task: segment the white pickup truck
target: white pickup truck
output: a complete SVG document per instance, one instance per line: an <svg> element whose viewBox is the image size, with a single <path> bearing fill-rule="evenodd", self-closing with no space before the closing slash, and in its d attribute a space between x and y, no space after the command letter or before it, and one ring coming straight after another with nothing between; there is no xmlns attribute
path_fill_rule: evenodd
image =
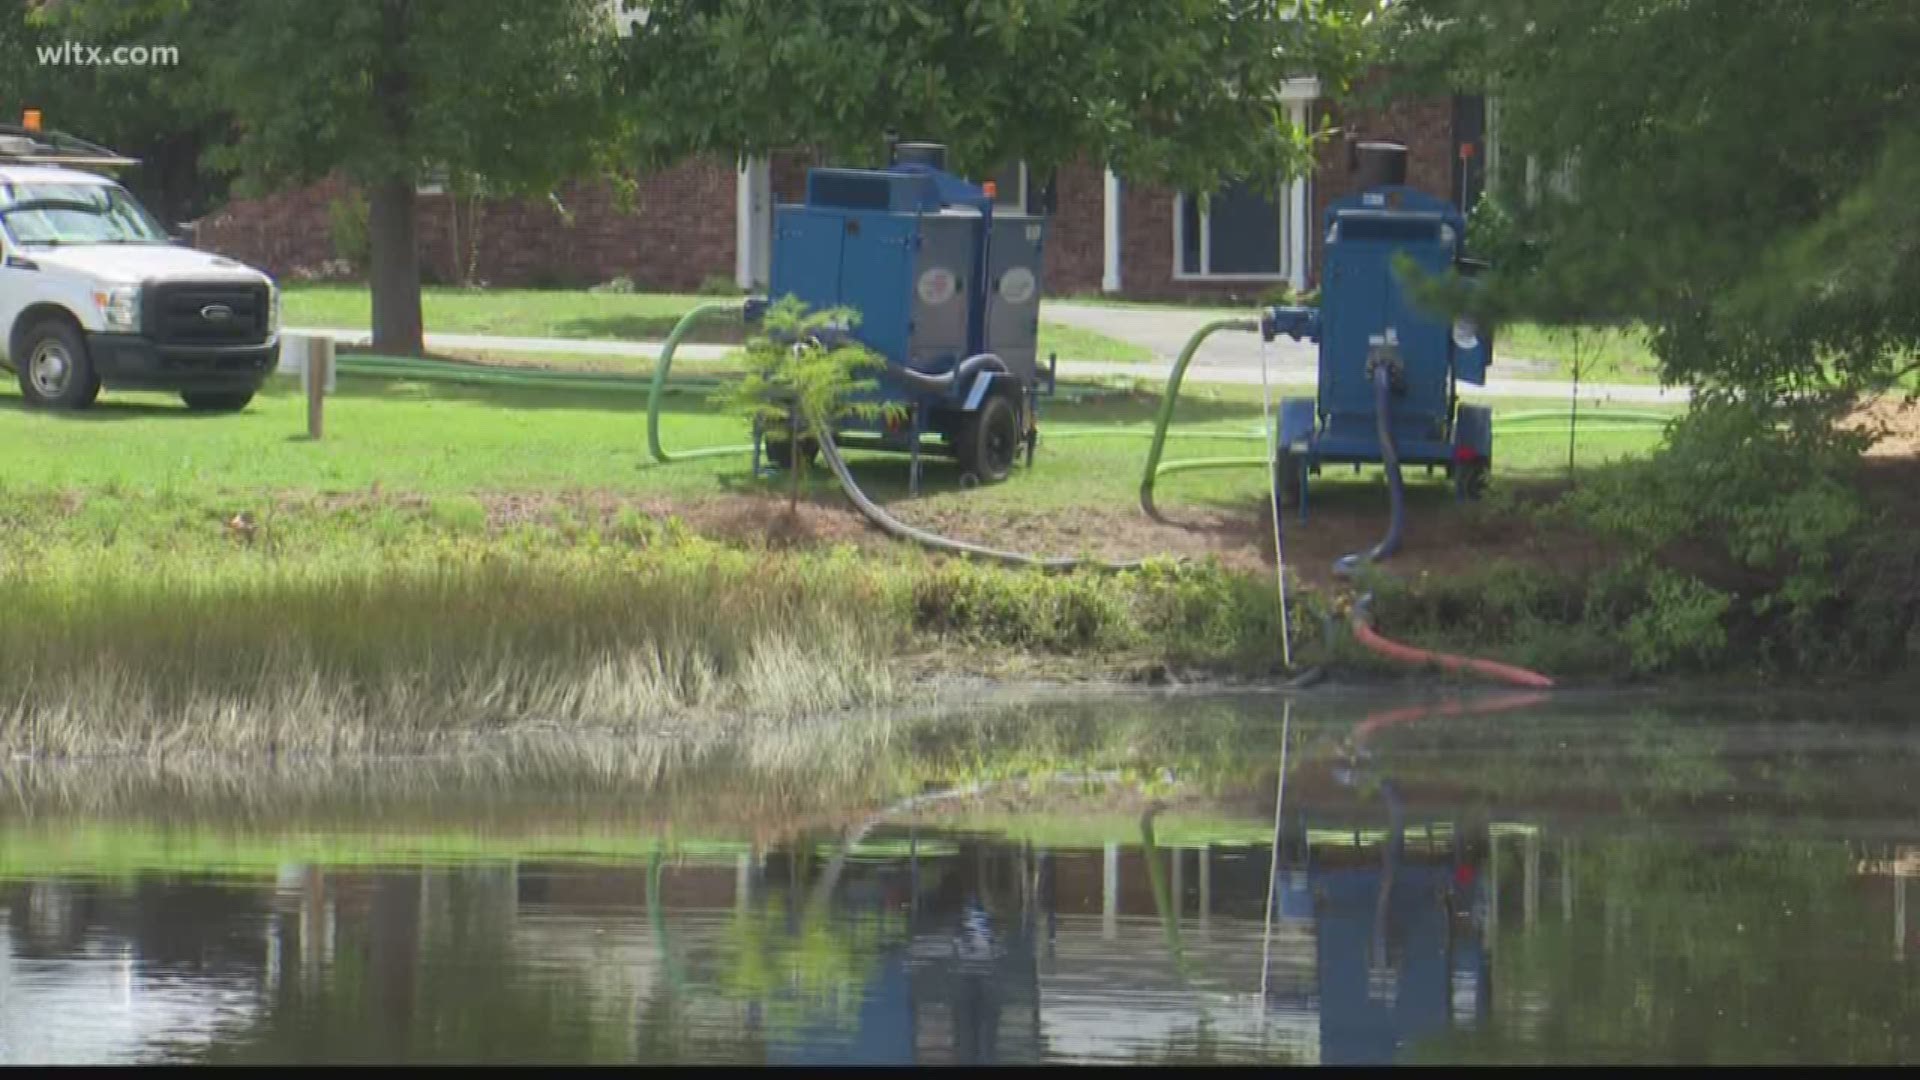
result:
<svg viewBox="0 0 1920 1080"><path fill-rule="evenodd" d="M92 405L102 387L176 391L191 410L231 411L244 408L279 361L279 296L271 277L239 262L178 244L124 188L100 171L134 163L100 147L69 137L0 124L0 364L16 373L23 397L30 406L77 410Z"/></svg>

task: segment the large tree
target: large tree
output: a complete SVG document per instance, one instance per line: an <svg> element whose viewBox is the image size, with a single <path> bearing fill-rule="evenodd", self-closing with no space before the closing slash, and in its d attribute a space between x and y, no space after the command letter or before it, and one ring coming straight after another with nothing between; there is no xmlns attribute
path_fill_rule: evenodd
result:
<svg viewBox="0 0 1920 1080"><path fill-rule="evenodd" d="M589 0L188 0L220 11L224 25L211 59L208 85L233 110L239 132L224 157L248 176L270 181L307 180L339 170L365 188L368 197L374 347L383 351L415 355L422 351L420 276L415 226L416 186L435 173L480 180L505 190L537 190L600 165L610 129L604 79L614 35L604 4Z"/></svg>
<svg viewBox="0 0 1920 1080"><path fill-rule="evenodd" d="M1736 392L1750 400L1844 399L1889 382L1920 344L1920 215L1920 87L1920 5L1904 0L1404 0L1390 8L1395 50L1409 76L1495 95L1502 162L1495 188L1528 254L1523 276L1496 271L1489 281L1524 308L1631 315L1649 323L1668 376L1709 390Z"/></svg>
<svg viewBox="0 0 1920 1080"><path fill-rule="evenodd" d="M879 157L885 132L946 143L957 166L977 172L1024 159L1038 174L1083 154L1113 164L1128 176L1212 191L1224 179L1297 172L1307 166L1306 139L1289 125L1276 91L1289 76L1317 75L1334 91L1346 86L1358 54L1372 0L962 0L654 0L627 46L624 89L643 122L637 135L644 158L663 162L693 151L734 152L806 145L862 164Z"/></svg>
<svg viewBox="0 0 1920 1080"><path fill-rule="evenodd" d="M431 177L485 183L494 191L539 191L567 176L596 171L608 162L616 121L607 92L616 33L609 6L598 0L66 0L44 16L63 30L86 33L98 44L169 42L181 48L181 64L166 72L177 96L231 120L209 158L253 189L305 182L339 172L365 190L368 199L374 346L382 351L418 355L423 346L415 214L417 185Z"/></svg>

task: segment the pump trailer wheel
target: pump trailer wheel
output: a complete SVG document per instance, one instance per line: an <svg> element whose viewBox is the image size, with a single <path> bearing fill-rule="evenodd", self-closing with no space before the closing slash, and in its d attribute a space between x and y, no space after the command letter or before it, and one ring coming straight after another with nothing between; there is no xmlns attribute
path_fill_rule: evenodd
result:
<svg viewBox="0 0 1920 1080"><path fill-rule="evenodd" d="M963 472L972 472L983 482L1000 482L1009 476L1022 443L1017 409L1007 395L997 393L986 396L977 412L965 416L958 426L955 451Z"/></svg>
<svg viewBox="0 0 1920 1080"><path fill-rule="evenodd" d="M783 470L793 469L795 463L795 443L789 438L769 438L764 441L764 452L769 463ZM817 440L810 436L803 436L798 443L799 455L809 465L813 464L819 453L819 445Z"/></svg>

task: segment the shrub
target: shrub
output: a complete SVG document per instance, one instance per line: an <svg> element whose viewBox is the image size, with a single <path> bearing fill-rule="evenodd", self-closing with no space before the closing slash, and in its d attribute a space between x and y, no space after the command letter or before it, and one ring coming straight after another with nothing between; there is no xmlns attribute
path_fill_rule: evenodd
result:
<svg viewBox="0 0 1920 1080"><path fill-rule="evenodd" d="M1296 291L1290 283L1282 283L1267 290L1259 295L1257 302L1260 306L1308 306L1317 305L1319 301L1319 291L1317 287Z"/></svg>
<svg viewBox="0 0 1920 1080"><path fill-rule="evenodd" d="M605 282L589 287L588 292L592 294L605 294L626 295L635 293L637 289L633 279L624 275L619 275Z"/></svg>
<svg viewBox="0 0 1920 1080"><path fill-rule="evenodd" d="M1720 659L1728 640L1723 620L1730 603L1728 595L1691 577L1663 568L1653 569L1646 583L1646 604L1628 620L1622 632L1631 654L1633 668L1638 672L1649 673L1686 666L1706 668Z"/></svg>
<svg viewBox="0 0 1920 1080"><path fill-rule="evenodd" d="M1851 600L1842 592L1852 564L1875 529L1855 481L1863 437L1812 417L1750 401L1718 400L1699 404L1672 430L1668 444L1650 458L1601 473L1564 503L1576 522L1626 540L1639 549L1697 566L1697 575L1719 579L1700 583L1737 596L1741 614L1759 623L1756 637L1777 639L1790 653L1774 659L1805 665L1830 646L1835 622ZM1682 590L1670 582L1660 586L1667 602L1682 602Z"/></svg>
<svg viewBox="0 0 1920 1080"><path fill-rule="evenodd" d="M699 295L706 296L729 297L745 295L746 291L733 278L722 275L709 275L703 279L696 291Z"/></svg>
<svg viewBox="0 0 1920 1080"><path fill-rule="evenodd" d="M747 371L745 377L715 393L716 403L751 420L764 431L781 433L793 444L790 500L795 508L805 481L806 454L799 451L800 431L787 430L797 423L803 428L834 428L840 421L853 418L871 419L894 414L904 407L861 399L879 387L872 373L884 367L886 361L847 335L860 316L848 307L811 312L796 298L786 297L771 307L763 319L763 332L749 341L743 355Z"/></svg>
<svg viewBox="0 0 1920 1080"><path fill-rule="evenodd" d="M356 190L349 190L345 195L334 198L328 205L329 235L333 251L336 257L356 269L367 265L370 255L369 206L364 196Z"/></svg>

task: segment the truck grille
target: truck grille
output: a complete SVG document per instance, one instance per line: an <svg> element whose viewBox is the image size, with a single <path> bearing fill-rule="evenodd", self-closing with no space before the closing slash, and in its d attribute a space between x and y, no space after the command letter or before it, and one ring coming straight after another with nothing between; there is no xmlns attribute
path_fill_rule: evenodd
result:
<svg viewBox="0 0 1920 1080"><path fill-rule="evenodd" d="M269 300L268 287L263 283L218 283L162 282L145 287L143 329L152 340L161 345L238 345L262 343L267 339L266 324Z"/></svg>

